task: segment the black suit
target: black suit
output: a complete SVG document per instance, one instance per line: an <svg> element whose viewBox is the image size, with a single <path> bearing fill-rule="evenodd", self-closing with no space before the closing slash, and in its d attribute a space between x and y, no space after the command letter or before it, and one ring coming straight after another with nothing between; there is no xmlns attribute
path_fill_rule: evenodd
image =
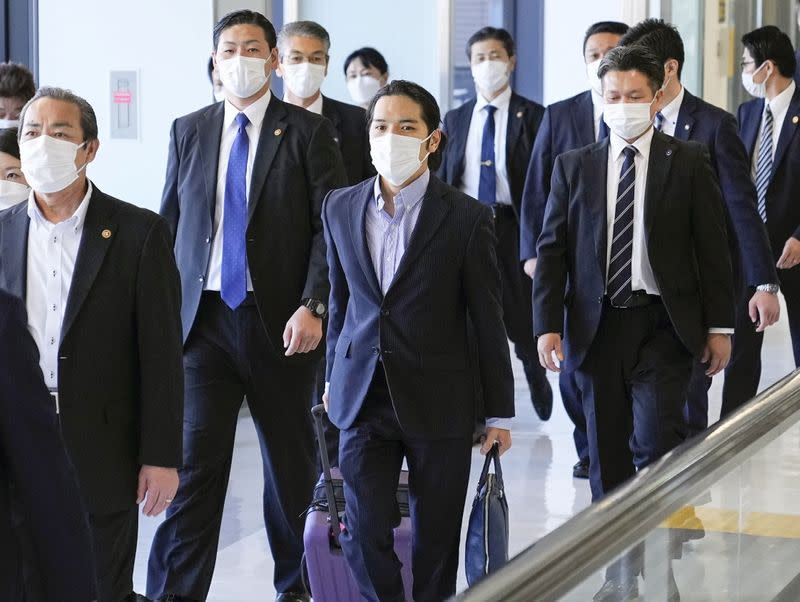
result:
<svg viewBox="0 0 800 602"><path fill-rule="evenodd" d="M800 239L800 189L798 175L800 168L800 85L798 85L791 100L783 123L774 122L773 127L780 132L774 155L772 170L766 194L767 231L771 248L773 262L777 263L789 238ZM730 387L726 376L721 415L725 416L751 399L756 394L761 374L761 349L763 341L763 333L756 333L752 324L746 316L741 316L736 333L732 358L728 373L735 375ZM786 302L795 365L800 367L800 265L789 269L778 269L779 283ZM765 99L756 99L741 105L738 110L739 130L751 166L762 123Z"/></svg>
<svg viewBox="0 0 800 602"><path fill-rule="evenodd" d="M101 600L118 600L132 590L132 573L136 542L136 493L140 466L178 467L181 463L181 436L183 387L179 311L180 289L167 226L158 215L110 197L95 187L88 208L61 331L58 382L61 426L67 449L75 466L94 534ZM28 227L27 204L21 204L0 215L0 286L24 299L26 292Z"/></svg>
<svg viewBox="0 0 800 602"><path fill-rule="evenodd" d="M366 112L363 108L345 103L323 96L322 115L332 123L335 131L335 139L339 147L347 174L347 185L354 185L376 174L371 158L366 119Z"/></svg>
<svg viewBox="0 0 800 602"><path fill-rule="evenodd" d="M346 518L349 534L343 540L344 550L364 596L372 600L403 599L399 568L388 544L398 515L392 500L404 455L410 468L414 546L414 600L441 600L455 594L459 534L469 472L470 445L476 399L470 374L479 369L485 415L498 418L514 416L513 379L501 313L499 276L494 255L493 225L490 210L432 176L423 198L419 217L399 266L385 295L379 286L365 234L365 218L369 203L374 203L373 180L329 194L323 209L332 290L328 336L329 409L332 422L342 430L341 467L345 480ZM472 316L480 366L473 366L467 342L468 314Z"/></svg>
<svg viewBox="0 0 800 602"><path fill-rule="evenodd" d="M94 562L88 526L72 466L67 456L59 430L53 400L43 383L36 346L28 331L24 303L0 290L0 599L9 602L43 599L70 602L88 602L96 597ZM12 526L12 505L17 506L27 529L33 557L24 557L18 537L23 536ZM34 564L42 579L42 590L36 593L24 591L23 574L28 563Z"/></svg>
<svg viewBox="0 0 800 602"><path fill-rule="evenodd" d="M345 183L345 173L329 120L272 97L266 108L255 153L248 200L247 263L254 290L234 311L227 307L217 291L203 291L210 261L216 203L216 182L225 103L219 103L177 119L172 126L169 157L161 211L171 227L183 289L184 368L186 380L184 460L179 491L155 537L150 557L147 593L151 599L173 594L199 600L206 597L213 573L238 413L245 395L259 434L264 462L264 516L275 563L275 586L278 592L302 591L299 569L302 552L302 515L315 482L313 438L307 413L319 351L285 358L282 333L304 298L327 300L329 289L320 207L326 192Z"/></svg>
<svg viewBox="0 0 800 602"><path fill-rule="evenodd" d="M536 392L541 396L550 391L544 370L538 362L532 327L531 280L524 272L519 259L520 223L521 202L527 169L544 111L542 106L513 92L509 101L506 137L506 167L512 203L511 207L495 204L496 255L501 275L504 324L510 340L514 343L516 355L522 362L532 395ZM448 137L441 166L437 172L443 180L457 188L462 188L467 141L476 101L474 98L456 109L448 112L444 119L444 129Z"/></svg>
<svg viewBox="0 0 800 602"><path fill-rule="evenodd" d="M644 202L644 227L650 263L660 292L660 300L632 309L612 309L605 296L607 260L607 206L608 140L560 156L556 161L543 229L537 249L538 261L534 281L535 334L563 333L565 358L561 370L577 371L577 381L582 394L590 441L590 476L593 498L597 499L683 440L685 430L681 410L691 367L691 357L702 354L709 327L732 328L734 321L734 296L729 254L719 252L728 246L720 192L705 149L700 144L680 142L655 131L651 144Z"/></svg>

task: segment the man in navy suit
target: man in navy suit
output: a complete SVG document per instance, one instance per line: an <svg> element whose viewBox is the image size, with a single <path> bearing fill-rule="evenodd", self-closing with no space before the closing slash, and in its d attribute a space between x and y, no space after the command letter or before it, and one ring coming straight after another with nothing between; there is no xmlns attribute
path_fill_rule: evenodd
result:
<svg viewBox="0 0 800 602"><path fill-rule="evenodd" d="M557 157L534 274L534 314L540 361L551 370L575 371L588 426L592 499L597 500L682 442L686 433L682 412L694 356L708 360L710 374L723 369L730 355L730 336L734 322L734 294L721 195L705 146L655 132L651 123L663 92L664 68L659 58L642 46L618 47L607 53L599 68L604 94L604 120L612 131L608 139ZM595 600L628 600L637 597L636 573L611 573Z"/></svg>
<svg viewBox="0 0 800 602"><path fill-rule="evenodd" d="M500 278L495 257L492 210L430 175L429 167L436 168L444 136L438 129L440 114L433 96L416 84L397 79L379 91L368 109L372 158L380 177L329 194L323 209L331 287L327 374L330 387L325 399L333 423L341 429L340 463L345 485L345 532L341 539L343 550L363 596L373 602L404 601L399 563L393 551L392 530L400 520L395 494L403 458L408 462L413 530L413 600L445 600L455 593L460 531L470 466L471 437L475 416L476 392L471 375L478 371L488 431L484 454L496 440L502 453L511 446L510 419L514 413L512 371L502 315ZM467 331L471 320L479 364L473 365Z"/></svg>
<svg viewBox="0 0 800 602"><path fill-rule="evenodd" d="M755 186L750 175L750 163L744 146L738 136L736 122L733 116L693 95L683 87L680 80L684 62L684 45L676 28L660 19L648 19L632 27L619 43L624 46L636 44L645 46L663 61L665 68L664 94L655 121L656 129L682 140L696 141L706 145L719 181L727 213L730 250L738 296L737 309L737 328L760 333L778 320L780 309L777 293L778 281L765 227L757 211ZM703 363L695 362L684 411L690 435L703 431L708 425L708 390L712 382ZM741 370L732 363L726 372L724 391L751 391L754 396L757 382L748 385L752 380L752 371Z"/></svg>
<svg viewBox="0 0 800 602"><path fill-rule="evenodd" d="M588 145L607 136L607 128L602 120L603 100L597 70L601 60L618 42L629 27L624 23L604 21L593 24L586 32L583 42L583 53L590 89L570 98L555 103L547 107L528 165L521 205L520 257L527 275L532 278L536 262L536 244L540 233L550 187L554 160L562 153ZM565 372L559 375L559 387L564 407L574 426L573 434L578 460L573 469L573 476L577 478L589 478L589 457L585 418L573 375Z"/></svg>
<svg viewBox="0 0 800 602"><path fill-rule="evenodd" d="M59 431L54 403L43 381L36 344L28 331L24 302L0 290L0 599L10 602L29 600L56 600L68 602L89 602L96 598L95 569L89 530L78 486ZM33 592L22 582L31 562L42 582L33 586L41 591ZM12 524L13 507L29 516L20 534ZM18 536L29 541L33 557L24 557Z"/></svg>
<svg viewBox="0 0 800 602"><path fill-rule="evenodd" d="M274 584L281 602L307 600L301 577L303 515L315 480L313 435L308 415L329 289L320 210L325 193L347 182L330 121L271 96L268 80L277 61L276 34L272 25L262 14L243 9L226 15L214 26L214 59L226 92L226 100L174 121L161 210L171 229L182 286L185 388L184 455L180 488L156 534L150 556L147 591L150 598L205 600L211 583L232 456L238 413L245 396L259 436L264 470L263 508L267 534L275 563Z"/></svg>
<svg viewBox="0 0 800 602"><path fill-rule="evenodd" d="M552 391L544 370L538 363L532 327L531 302L531 283L522 270L519 260L519 212L526 169L544 110L542 106L513 92L509 80L516 63L515 41L506 30L486 26L471 36L466 47L478 96L447 113L444 120L444 129L448 137L439 174L443 180L490 207L494 213L497 242L496 253L501 274L504 321L508 335L524 368L534 409L541 420L549 419L552 409Z"/></svg>
<svg viewBox="0 0 800 602"><path fill-rule="evenodd" d="M800 165L800 90L792 78L797 64L789 37L774 26L765 26L743 36L742 77L745 88L758 98L741 105L738 110L739 132L747 152L749 172L755 182L758 212L766 226L773 260L777 266L780 287L785 297L795 362L800 366L800 268L796 267L800 261L800 181L797 176ZM737 325L731 365L726 376L726 386L723 392L722 415L726 415L746 402L756 394L761 372L760 353L764 334L746 323Z"/></svg>

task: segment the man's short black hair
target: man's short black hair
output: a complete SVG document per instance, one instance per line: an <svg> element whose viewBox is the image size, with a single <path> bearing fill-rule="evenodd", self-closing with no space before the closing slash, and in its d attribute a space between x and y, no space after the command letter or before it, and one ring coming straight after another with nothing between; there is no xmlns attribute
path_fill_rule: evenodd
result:
<svg viewBox="0 0 800 602"><path fill-rule="evenodd" d="M34 96L36 89L33 76L30 70L21 64L8 62L10 63L0 63L0 97L5 98L20 98L24 103Z"/></svg>
<svg viewBox="0 0 800 602"><path fill-rule="evenodd" d="M353 60L358 59L363 63L364 67L368 68L375 67L383 75L388 74L388 66L387 62L381 53L373 47L363 47L351 53L344 61L344 71L345 75L350 64Z"/></svg>
<svg viewBox="0 0 800 602"><path fill-rule="evenodd" d="M4 129L0 129L0 152L8 154L19 160L20 158L20 154L18 142L18 128L6 128Z"/></svg>
<svg viewBox="0 0 800 602"><path fill-rule="evenodd" d="M759 68L767 59L773 62L782 76L792 78L796 69L796 62L795 53L790 38L778 28L770 25L759 28L743 35L741 41L747 49L755 62L755 69Z"/></svg>
<svg viewBox="0 0 800 602"><path fill-rule="evenodd" d="M402 80L394 80L379 90L369 103L366 114L366 125L368 129L371 125L375 107L379 99L386 96L405 96L417 104L420 108L422 118L426 125L428 135L440 127L441 115L438 104L433 96L423 87L413 82ZM431 171L436 171L441 165L443 153L446 143L446 135L441 131L441 141L436 151L428 156L428 164Z"/></svg>
<svg viewBox="0 0 800 602"><path fill-rule="evenodd" d="M471 59L471 48L476 43L491 39L496 40L502 43L509 57L516 55L516 46L512 36L508 31L502 28L498 28L487 26L472 34L468 40L466 46L466 54L468 59Z"/></svg>
<svg viewBox="0 0 800 602"><path fill-rule="evenodd" d="M609 71L630 71L635 70L641 72L647 77L649 85L654 94L663 86L665 73L663 64L655 54L645 47L638 45L624 47L619 46L609 51L600 63L598 70L598 77L602 80Z"/></svg>
<svg viewBox="0 0 800 602"><path fill-rule="evenodd" d="M648 48L665 63L672 58L678 62L678 78L680 78L685 60L685 53L683 41L678 30L674 25L667 23L662 19L647 19L632 27L623 37L620 42L620 46L628 46L638 44Z"/></svg>
<svg viewBox="0 0 800 602"><path fill-rule="evenodd" d="M586 44L591 36L596 34L607 33L622 36L627 32L629 28L627 24L621 22L611 21L603 21L592 24L586 31L582 47L585 54Z"/></svg>
<svg viewBox="0 0 800 602"><path fill-rule="evenodd" d="M262 28L268 45L270 50L276 47L277 35L273 24L262 14L258 12L249 10L238 10L229 13L222 17L215 25L213 29L213 48L216 51L221 33L228 28L238 25L255 25Z"/></svg>

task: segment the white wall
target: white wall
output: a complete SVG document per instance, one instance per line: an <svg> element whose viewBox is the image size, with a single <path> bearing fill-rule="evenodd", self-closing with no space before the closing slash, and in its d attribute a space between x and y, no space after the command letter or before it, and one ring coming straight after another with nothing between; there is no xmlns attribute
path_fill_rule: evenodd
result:
<svg viewBox="0 0 800 602"><path fill-rule="evenodd" d="M365 46L372 46L383 54L389 66L389 74L392 79L409 79L423 86L441 102L440 51L439 11L435 0L349 0L345 3L331 0L301 0L297 6L297 17L302 20L315 20L327 29L331 38L330 64L328 76L322 88L323 94L347 102L352 102L347 91L343 71L343 60L355 49ZM286 11L286 19L291 18L291 11Z"/></svg>
<svg viewBox="0 0 800 602"><path fill-rule="evenodd" d="M624 0L545 0L544 79L543 97L545 105L558 101L588 89L588 82L586 77L581 45L586 31L594 22L610 20L626 22L625 16L630 9Z"/></svg>
<svg viewBox="0 0 800 602"><path fill-rule="evenodd" d="M54 85L68 88L90 101L97 114L101 142L97 159L88 169L89 177L104 191L130 202L156 210L159 206L165 171L170 124L174 118L209 104L212 98L206 71L206 63L211 49L212 3L195 0L138 0L134 3L115 0L39 0L39 85ZM139 70L139 140L109 140L110 103L109 73L113 70Z"/></svg>

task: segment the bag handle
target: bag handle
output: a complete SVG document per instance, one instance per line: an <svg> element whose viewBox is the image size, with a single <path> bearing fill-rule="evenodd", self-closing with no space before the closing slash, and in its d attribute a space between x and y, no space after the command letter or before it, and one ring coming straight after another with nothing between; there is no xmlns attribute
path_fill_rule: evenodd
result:
<svg viewBox="0 0 800 602"><path fill-rule="evenodd" d="M499 442L495 441L486 456L483 468L479 480L477 488L478 492L484 487L488 478L489 470L493 461L496 480L500 489L504 489L503 482L502 470L499 458Z"/></svg>
<svg viewBox="0 0 800 602"><path fill-rule="evenodd" d="M326 496L328 503L329 522L334 536L338 544L338 538L341 531L332 478L330 463L325 443L323 423L322 420L326 412L325 408L323 404L318 404L313 407L311 411L313 418L319 446L325 486Z"/></svg>

